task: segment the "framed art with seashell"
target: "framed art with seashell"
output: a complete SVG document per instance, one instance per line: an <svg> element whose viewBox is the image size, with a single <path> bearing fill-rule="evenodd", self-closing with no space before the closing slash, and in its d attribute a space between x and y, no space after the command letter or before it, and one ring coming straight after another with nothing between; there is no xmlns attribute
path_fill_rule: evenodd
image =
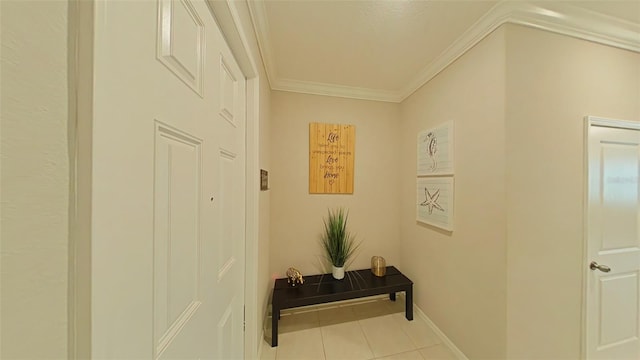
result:
<svg viewBox="0 0 640 360"><path fill-rule="evenodd" d="M417 145L417 176L443 175L453 175L454 169L453 155L454 151L453 128L454 130L453 122L449 121L437 127L423 131L418 134Z"/></svg>

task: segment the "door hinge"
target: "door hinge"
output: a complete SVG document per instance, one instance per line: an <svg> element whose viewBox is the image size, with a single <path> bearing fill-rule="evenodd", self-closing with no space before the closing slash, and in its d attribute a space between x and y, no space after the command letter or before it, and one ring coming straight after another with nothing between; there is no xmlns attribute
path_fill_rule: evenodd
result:
<svg viewBox="0 0 640 360"><path fill-rule="evenodd" d="M246 332L246 306L243 306L243 332Z"/></svg>

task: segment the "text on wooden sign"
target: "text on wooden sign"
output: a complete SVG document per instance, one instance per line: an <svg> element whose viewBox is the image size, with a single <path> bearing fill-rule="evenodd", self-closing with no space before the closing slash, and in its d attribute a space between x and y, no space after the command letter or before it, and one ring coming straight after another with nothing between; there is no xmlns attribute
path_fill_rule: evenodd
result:
<svg viewBox="0 0 640 360"><path fill-rule="evenodd" d="M313 194L353 194L355 135L355 127L351 125L311 123L309 130L309 192Z"/></svg>

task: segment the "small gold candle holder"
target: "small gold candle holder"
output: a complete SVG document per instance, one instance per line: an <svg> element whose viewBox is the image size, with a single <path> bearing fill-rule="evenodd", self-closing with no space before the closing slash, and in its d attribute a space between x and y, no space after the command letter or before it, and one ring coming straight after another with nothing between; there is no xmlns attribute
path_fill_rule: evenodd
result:
<svg viewBox="0 0 640 360"><path fill-rule="evenodd" d="M371 259L371 269L372 273L376 276L381 277L385 276L386 272L386 262L384 258L380 256L373 256Z"/></svg>

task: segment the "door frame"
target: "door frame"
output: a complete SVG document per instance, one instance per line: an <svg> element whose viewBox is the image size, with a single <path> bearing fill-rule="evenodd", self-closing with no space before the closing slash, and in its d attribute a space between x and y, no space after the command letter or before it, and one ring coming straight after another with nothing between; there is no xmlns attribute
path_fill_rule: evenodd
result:
<svg viewBox="0 0 640 360"><path fill-rule="evenodd" d="M583 266L581 270L583 275L582 304L581 335L581 358L588 360L587 356L588 352L587 346L588 330L587 315L588 284L590 271L586 271L590 262L588 249L589 243L589 149L590 141L589 134L592 126L601 126L613 128L633 130L640 130L640 122L599 117L595 116L584 116L584 129L583 184L583 255Z"/></svg>
<svg viewBox="0 0 640 360"><path fill-rule="evenodd" d="M92 125L93 121L93 25L100 20L93 17L94 1L69 0L69 29L68 33L69 55L69 103L70 115L69 128L70 188L69 211L69 242L68 339L69 358L91 358L91 289L92 285L91 234ZM251 24L248 7L245 1L219 0L205 0L237 62L246 80L246 152L245 175L246 179L245 230L245 313L244 352L245 358L257 358L260 338L258 331L258 265L259 177L259 101L260 87L258 51L250 45L249 39L255 40L255 34L243 24Z"/></svg>

